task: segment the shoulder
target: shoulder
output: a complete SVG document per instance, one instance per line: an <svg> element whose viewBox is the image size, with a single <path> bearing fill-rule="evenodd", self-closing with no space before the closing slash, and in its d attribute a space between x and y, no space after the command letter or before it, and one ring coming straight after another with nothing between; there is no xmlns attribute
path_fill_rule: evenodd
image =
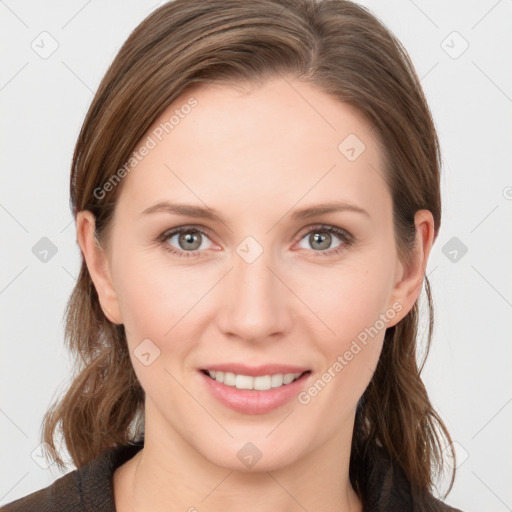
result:
<svg viewBox="0 0 512 512"><path fill-rule="evenodd" d="M50 485L0 507L0 512L96 512L100 510L107 512L115 512L112 478L116 468L135 455L142 447L141 442L130 445L121 445L107 450L98 457L85 465L66 474L56 480Z"/></svg>
<svg viewBox="0 0 512 512"><path fill-rule="evenodd" d="M463 512L462 510L453 507L429 494L426 499L425 508L426 511L439 512Z"/></svg>
<svg viewBox="0 0 512 512"><path fill-rule="evenodd" d="M432 493L423 492L419 494L413 491L409 481L398 463L392 460L383 449L374 449L374 455L371 459L367 458L359 468L359 482L364 499L364 505L363 512L394 512L398 510L414 512L464 512L459 509L454 508L435 497Z"/></svg>
<svg viewBox="0 0 512 512"><path fill-rule="evenodd" d="M452 507L449 505L445 503L438 500L436 500L437 508L440 512L463 512L463 511L457 508Z"/></svg>
<svg viewBox="0 0 512 512"><path fill-rule="evenodd" d="M78 470L74 470L59 478L47 487L36 491L28 495L0 507L0 512L30 512L34 511L47 512L66 509L70 511L76 511L81 510L80 505L80 499Z"/></svg>

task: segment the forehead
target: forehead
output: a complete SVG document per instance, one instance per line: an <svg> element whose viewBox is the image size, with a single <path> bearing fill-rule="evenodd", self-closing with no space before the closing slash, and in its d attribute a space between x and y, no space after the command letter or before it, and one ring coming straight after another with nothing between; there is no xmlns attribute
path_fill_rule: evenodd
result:
<svg viewBox="0 0 512 512"><path fill-rule="evenodd" d="M323 92L311 85L289 79L272 79L259 86L241 87L216 84L195 86L182 93L155 122L136 149L151 145L150 149L127 177L120 200L140 212L155 202L179 198L188 202L202 202L218 209L230 206L243 209L245 203L251 202L265 208L278 207L288 209L298 202L310 203L316 201L344 199L376 207L383 201L389 206L390 199L382 174L383 161L379 143L370 126L356 109Z"/></svg>

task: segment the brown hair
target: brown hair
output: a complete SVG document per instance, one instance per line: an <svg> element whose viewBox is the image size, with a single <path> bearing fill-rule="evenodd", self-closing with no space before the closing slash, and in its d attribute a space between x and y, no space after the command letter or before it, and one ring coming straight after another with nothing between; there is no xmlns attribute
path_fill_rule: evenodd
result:
<svg viewBox="0 0 512 512"><path fill-rule="evenodd" d="M75 218L78 211L89 210L95 215L97 240L106 248L116 199L122 188L122 182L101 199L96 193L125 163L153 123L186 88L196 83L261 84L266 78L288 76L310 84L357 109L366 118L382 144L385 162L384 177L392 194L395 237L400 259L407 262L415 243L414 212L424 208L433 213L436 238L441 221L439 140L418 77L404 48L380 21L363 7L344 0L209 0L174 0L154 11L131 33L105 75L89 109L77 141L73 157L70 187L70 204ZM123 325L112 324L103 313L84 259L66 310L66 338L77 362L71 384L64 396L50 407L44 419L42 435L59 467L65 467L53 443L58 425L74 464L79 468L109 447L132 443L143 431L144 393L132 368ZM429 312L428 338L423 363L418 367L416 349L419 313L418 302L398 324L386 330L381 357L372 379L357 407L349 473L356 491L364 492L363 458L375 462L384 453L399 464L416 494L431 492L434 477L443 471L443 439L455 458L448 431L431 404L420 376L432 340L433 306L428 278L424 276ZM449 491L456 475L453 469Z"/></svg>

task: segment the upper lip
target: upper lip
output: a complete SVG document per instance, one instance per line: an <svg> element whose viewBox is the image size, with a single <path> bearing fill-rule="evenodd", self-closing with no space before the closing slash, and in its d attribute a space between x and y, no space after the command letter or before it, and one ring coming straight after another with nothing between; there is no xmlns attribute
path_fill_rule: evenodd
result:
<svg viewBox="0 0 512 512"><path fill-rule="evenodd" d="M254 376L261 376L279 374L300 373L304 373L310 369L298 366L275 364L268 364L257 366L251 366L241 363L226 363L224 364L216 364L201 368L202 370L211 371L219 371L228 372L241 375Z"/></svg>

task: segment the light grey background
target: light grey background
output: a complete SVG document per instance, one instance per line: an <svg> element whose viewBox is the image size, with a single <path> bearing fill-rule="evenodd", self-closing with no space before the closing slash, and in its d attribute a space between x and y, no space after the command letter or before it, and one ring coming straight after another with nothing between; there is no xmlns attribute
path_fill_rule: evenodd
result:
<svg viewBox="0 0 512 512"><path fill-rule="evenodd" d="M423 375L432 400L451 432L460 459L456 484L446 501L467 511L512 511L512 432L511 320L512 297L511 234L512 184L510 147L512 140L512 2L508 0L451 1L399 0L380 2L376 0L363 2L389 26L409 51L423 84L441 139L444 163L442 173L443 223L428 266L436 308L436 326L432 351ZM63 310L78 273L80 257L68 201L70 163L75 140L100 79L131 30L158 5L153 1L90 1L45 2L0 0L0 36L2 47L0 71L1 128L1 155L0 221L2 237L0 284L1 330L0 385L0 505L51 484L60 474L54 467L42 468L37 462L41 421L48 404L69 385L71 362L63 344ZM34 246L45 236L57 247L57 253L43 262L33 253ZM52 55L45 55L54 43L59 45Z"/></svg>

